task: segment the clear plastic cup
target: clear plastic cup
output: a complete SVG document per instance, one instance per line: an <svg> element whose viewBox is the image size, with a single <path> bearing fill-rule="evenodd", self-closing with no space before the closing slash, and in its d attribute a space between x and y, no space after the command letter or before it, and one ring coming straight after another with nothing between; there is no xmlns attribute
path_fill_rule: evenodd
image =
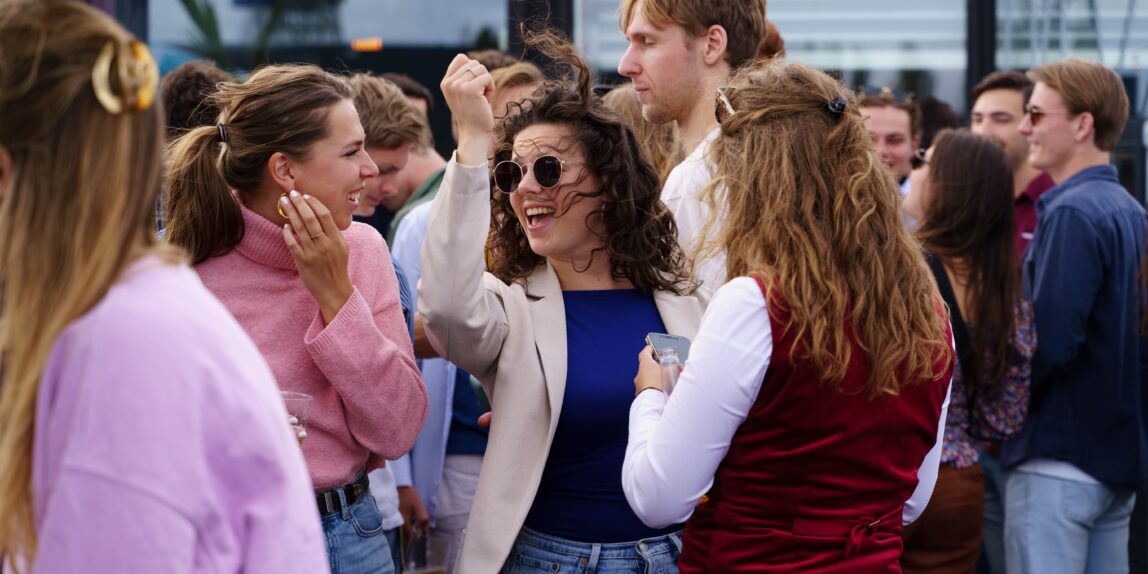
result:
<svg viewBox="0 0 1148 574"><path fill-rule="evenodd" d="M306 438L306 427L309 410L314 397L305 393L290 391L281 391L281 395L287 410L289 417L289 421L300 443Z"/></svg>

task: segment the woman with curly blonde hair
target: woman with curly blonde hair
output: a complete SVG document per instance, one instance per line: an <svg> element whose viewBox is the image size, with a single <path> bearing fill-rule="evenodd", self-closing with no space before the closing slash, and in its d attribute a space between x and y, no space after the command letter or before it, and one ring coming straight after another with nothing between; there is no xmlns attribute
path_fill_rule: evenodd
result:
<svg viewBox="0 0 1148 574"><path fill-rule="evenodd" d="M19 0L0 3L0 339L0 554L4 572L324 573L328 570L322 534L304 464L269 367L236 321L195 276L182 250L156 243L154 208L163 156L163 111L156 100L158 72L148 49L106 15L81 3L61 0Z"/></svg>
<svg viewBox="0 0 1148 574"><path fill-rule="evenodd" d="M648 348L641 354L623 482L634 511L651 527L687 520L680 566L682 572L730 572L752 565L756 572L897 572L903 521L912 521L927 500L935 475L953 354L943 308L918 247L901 225L897 191L873 151L854 98L845 87L818 70L795 63L776 62L742 72L715 94L721 133L712 150L716 178L706 194L712 213L726 213L710 248L726 251L729 282L715 293L672 396L662 393L659 369Z"/></svg>

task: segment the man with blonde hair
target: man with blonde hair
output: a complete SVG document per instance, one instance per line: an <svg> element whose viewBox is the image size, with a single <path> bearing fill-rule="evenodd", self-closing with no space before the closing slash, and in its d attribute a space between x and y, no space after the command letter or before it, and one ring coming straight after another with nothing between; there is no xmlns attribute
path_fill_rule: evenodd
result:
<svg viewBox="0 0 1148 574"><path fill-rule="evenodd" d="M1148 477L1148 451L1143 372L1145 360L1138 322L1143 297L1138 285L1138 270L1145 240L1145 212L1121 185L1109 160L1129 115L1129 103L1122 81L1114 71L1098 63L1069 59L1045 64L1027 73L1036 83L1018 130L1028 139L1030 165L1049 174L1057 184L1037 201L1038 225L1023 265L1025 290L1033 304L1039 343L1034 357L1029 415L1020 434L1004 444L1000 463L1010 470L1005 501L1005 550L1008 573L1084 572L1128 572L1129 524L1137 490Z"/></svg>
<svg viewBox="0 0 1148 574"><path fill-rule="evenodd" d="M365 147L368 154L378 167L379 175L368 180L356 216L371 217L380 205L396 215L391 221L386 236L389 245L401 217L397 214L411 199L412 195L402 193L399 174L408 163L412 150L420 150L429 146L431 139L426 119L395 84L378 76L362 73L351 77L350 82L354 90L354 102L366 135Z"/></svg>
<svg viewBox="0 0 1148 574"><path fill-rule="evenodd" d="M545 80L543 73L536 65L530 62L517 62L517 63L491 71L491 77L494 82L494 89L491 102L492 110L496 121L517 112L516 108L511 110L511 104L519 104L528 98Z"/></svg>
<svg viewBox="0 0 1148 574"><path fill-rule="evenodd" d="M370 158L378 166L378 174L366 181L356 216L371 217L380 204L392 210L390 206L401 205L405 198L397 199L400 187L400 173L407 165L413 151L429 146L430 138L424 115L413 105L401 89L387 79L360 72L347 79L352 88L354 103L364 129L364 146ZM396 484L396 470L392 466L406 469L407 465L389 464L370 473L370 490L383 517L382 528L387 539L396 573L402 570L401 557L400 527L410 530L413 525L409 515L412 511L401 512L400 501L405 502L413 496L416 506L418 501L417 494L412 491L409 478ZM414 291L410 287L402 264L394 259L404 317L407 321L409 332L413 334Z"/></svg>
<svg viewBox="0 0 1148 574"><path fill-rule="evenodd" d="M632 80L645 118L654 123L678 122L680 145L689 155L668 175L661 198L673 213L678 226L679 240L694 266L696 277L715 288L724 282L724 256L698 258L704 242L703 230L708 214L698 196L712 178L704 155L719 132L714 103L718 89L725 85L734 70L755 60L766 34L766 0L680 0L622 0L620 11L621 24L629 45L618 66L618 72Z"/></svg>

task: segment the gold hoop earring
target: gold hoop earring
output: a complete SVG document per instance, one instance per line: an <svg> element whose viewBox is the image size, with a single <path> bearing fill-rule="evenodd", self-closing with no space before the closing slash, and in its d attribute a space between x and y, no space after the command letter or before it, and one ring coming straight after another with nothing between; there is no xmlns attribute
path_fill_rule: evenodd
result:
<svg viewBox="0 0 1148 574"><path fill-rule="evenodd" d="M289 220L289 215L284 211L283 204L282 200L288 198L288 193L282 193L279 199L276 203L276 207L277 211L284 219Z"/></svg>

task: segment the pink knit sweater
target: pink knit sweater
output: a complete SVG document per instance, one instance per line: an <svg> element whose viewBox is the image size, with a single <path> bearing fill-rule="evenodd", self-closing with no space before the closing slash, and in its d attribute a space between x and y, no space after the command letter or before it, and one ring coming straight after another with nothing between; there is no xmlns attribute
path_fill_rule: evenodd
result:
<svg viewBox="0 0 1148 574"><path fill-rule="evenodd" d="M315 490L349 483L365 464L369 470L385 465L383 459L395 459L409 451L427 415L428 401L401 312L397 281L387 248L377 232L365 224L355 223L343 233L349 247L349 274L354 287L353 294L329 325L325 326L318 305L300 277L293 259L283 240L281 227L242 207L246 233L235 251L210 259L195 267L205 285L228 308L258 347L269 364L281 389L314 395L308 418L303 451Z"/></svg>

